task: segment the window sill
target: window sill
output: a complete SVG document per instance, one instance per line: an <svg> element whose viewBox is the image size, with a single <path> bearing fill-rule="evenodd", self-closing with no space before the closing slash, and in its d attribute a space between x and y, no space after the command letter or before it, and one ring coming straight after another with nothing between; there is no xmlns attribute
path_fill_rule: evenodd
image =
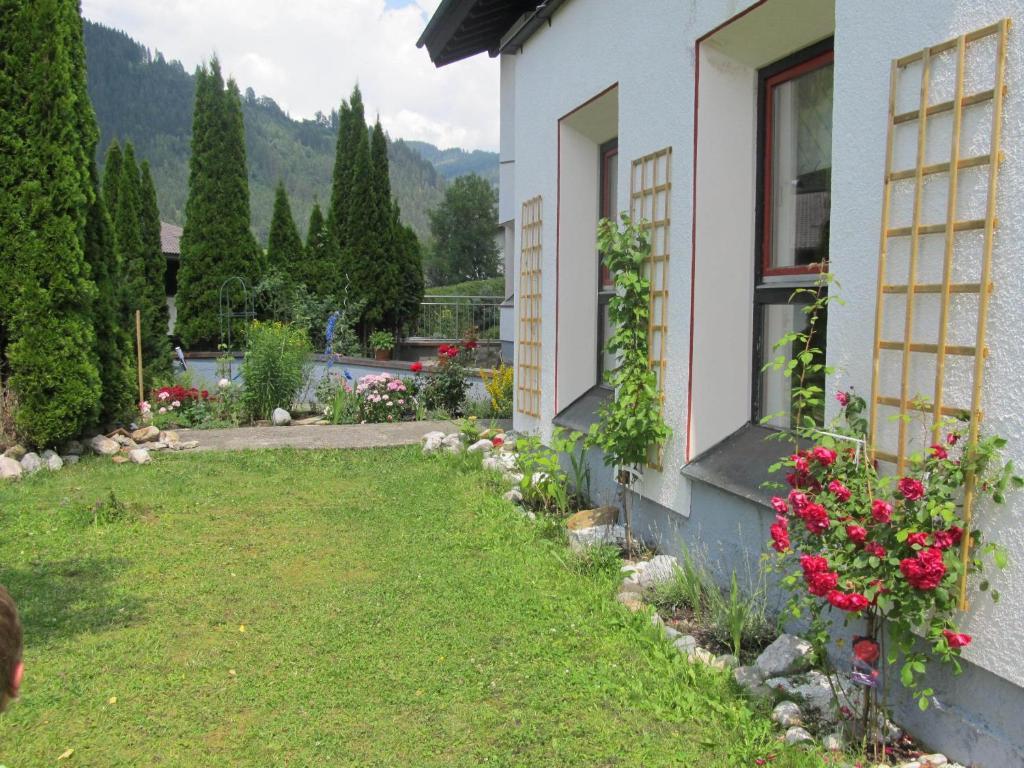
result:
<svg viewBox="0 0 1024 768"><path fill-rule="evenodd" d="M597 423L598 419L598 410L604 404L611 401L614 395L613 390L597 384L565 408L553 419L553 425L586 434L592 424Z"/></svg>
<svg viewBox="0 0 1024 768"><path fill-rule="evenodd" d="M773 474L768 471L769 467L791 451L791 444L777 439L767 439L772 435L777 435L778 431L759 425L747 424L693 460L680 470L684 477L701 482L770 509L770 499L776 495L784 495L779 489L765 488L762 484L768 481L785 483L785 473L781 470Z"/></svg>

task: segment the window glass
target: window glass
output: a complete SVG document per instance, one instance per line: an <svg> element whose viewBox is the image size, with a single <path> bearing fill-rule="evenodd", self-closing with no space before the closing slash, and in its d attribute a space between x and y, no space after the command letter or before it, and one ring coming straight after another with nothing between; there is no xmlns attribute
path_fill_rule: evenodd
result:
<svg viewBox="0 0 1024 768"><path fill-rule="evenodd" d="M805 305L787 304L759 304L761 336L762 366L782 354L787 362L803 349L795 349L793 345L777 349L772 348L784 335L792 332L805 333L809 330L809 317L804 311ZM793 426L792 402L793 390L802 383L795 377L786 377L784 367L779 370L768 369L760 372L759 398L757 420L770 417L766 424L780 428L788 428ZM811 347L823 350L826 336L826 318L822 317L816 323L811 339ZM804 386L816 386L824 388L824 376L823 372L803 382ZM817 423L821 423L824 415L822 407L821 412L808 413Z"/></svg>
<svg viewBox="0 0 1024 768"><path fill-rule="evenodd" d="M827 261L830 211L833 84L833 65L829 63L775 83L769 82L766 106L770 111L770 154L767 160L771 198L766 226L771 232L766 274L775 271L806 271L809 265Z"/></svg>
<svg viewBox="0 0 1024 768"><path fill-rule="evenodd" d="M608 301L614 294L614 277L605 266L599 252L598 257L598 348L597 352L598 366L597 376L598 384L606 384L606 373L612 371L616 365L615 356L606 352L606 344L614 330L609 319L608 310ZM599 158L600 176L599 217L617 221L618 179L618 157L617 140L613 140L601 147Z"/></svg>

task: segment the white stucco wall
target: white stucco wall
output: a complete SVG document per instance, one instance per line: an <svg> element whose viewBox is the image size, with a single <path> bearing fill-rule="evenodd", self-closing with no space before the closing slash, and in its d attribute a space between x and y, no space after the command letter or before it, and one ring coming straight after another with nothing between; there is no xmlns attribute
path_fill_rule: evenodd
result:
<svg viewBox="0 0 1024 768"><path fill-rule="evenodd" d="M868 0L836 4L835 85L831 244L832 266L847 305L830 309L828 348L831 361L841 369L834 386L853 386L864 394L870 390L873 323L868 316L874 307L884 161L887 87L890 60L1008 17L1018 25L1011 29L1006 70L1008 87L1003 126L1004 162L1000 170L998 208L1000 225L996 234L988 333L989 357L986 365L983 403L985 431L996 431L1009 439L1008 453L1019 466L1024 460L1024 373L1019 362L1024 359L1024 302L1024 222L1018 214L1024 204L1024 46L1019 25L1024 22L1024 3L1019 0L929 0L925 13L921 3ZM1007 507L978 509L983 530L1007 546L1012 556L1009 568L994 579L1003 599L995 607L987 597L976 597L965 626L975 639L964 656L1020 686L1024 683L1024 499L1018 494ZM939 174L925 195L922 220L928 222L944 221L947 177ZM962 173L960 209L963 219L978 216L978 177ZM969 404L969 381L963 366L954 362L955 369L947 379L947 402ZM949 124L934 118L929 123L928 155L949 157ZM933 102L949 98L952 92L953 68L940 62L932 82ZM989 129L965 121L964 156L988 150L980 139ZM916 107L921 70L914 70L900 93L898 111ZM935 333L935 306L923 301L916 326L922 340ZM898 138L896 166L912 168L917 136ZM912 391L931 395L933 385L931 373L918 364L912 372ZM884 358L883 386L889 394L897 387L899 355ZM941 257L942 237L921 245L925 271ZM977 73L976 90L991 87L991 69L974 67L970 58L967 64ZM896 278L905 283L905 266L896 272L907 248L896 246L891 260ZM903 315L891 310L886 324L901 335ZM908 220L907 200L903 197L894 203L894 215ZM973 326L974 303L963 302L963 322ZM977 254L979 237L966 237L971 254ZM903 310L903 301L889 303L892 310ZM974 343L961 335L949 343Z"/></svg>
<svg viewBox="0 0 1024 768"><path fill-rule="evenodd" d="M695 41L755 2L650 0L625 13L619 0L569 0L515 57L514 77L503 78L504 102L516 105L511 149L503 136L502 149L515 157L513 181L503 182L502 210L518 215L523 200L539 194L544 198L543 393L540 421L516 415L516 428L549 434L552 417L582 385L583 373L556 366L556 332L561 325L560 347L577 343L568 331L584 312L591 313L590 298L572 301L570 274L561 273L562 300L558 301L558 120L617 82L619 97L619 210L628 208L630 161L666 146L674 147L666 420L673 431L662 472L648 471L643 495L683 515L690 514L690 489L679 471L686 457L693 205ZM927 1L837 0L835 12L835 87L831 254L846 306L834 308L829 322L828 357L843 370L836 384L869 391L889 60L1008 16L1024 22L1024 0L931 0ZM698 263L696 322L722 331L698 336L694 353L695 447L701 451L749 418L753 194L746 176L753 162L753 105L747 100L745 113L715 139L721 167L699 167L697 250L722 251L722 261ZM1024 150L1019 139L1024 118L1024 42L1015 30L1011 34L999 207L1001 224L997 238L985 397L986 426L1010 438L1009 453L1024 465L1024 379L1018 361L1024 358L1024 301L1024 224L1017 215L1024 195ZM703 51L701 78L718 79L742 107L746 88L753 99L755 69L819 39L821 17L799 10L831 5L800 0L768 0L780 25L764 24L760 38L745 46L729 31L716 37L717 50ZM1004 601L993 609L986 600L977 600L966 625L977 641L966 651L968 659L1018 685L1024 685L1024 555L997 579ZM1024 552L1024 499L1018 498L1005 509L981 511L984 526L1016 553ZM704 196L721 210L731 208L732 222L718 213L701 228ZM586 179L563 179L563 199ZM719 101L719 126L727 126L728 106ZM950 394L966 383L963 373L952 376ZM777 45L783 34L800 45ZM697 412L701 399L715 408ZM732 68L723 55L747 67ZM735 183L715 187L721 177ZM518 225L514 249L520 249Z"/></svg>

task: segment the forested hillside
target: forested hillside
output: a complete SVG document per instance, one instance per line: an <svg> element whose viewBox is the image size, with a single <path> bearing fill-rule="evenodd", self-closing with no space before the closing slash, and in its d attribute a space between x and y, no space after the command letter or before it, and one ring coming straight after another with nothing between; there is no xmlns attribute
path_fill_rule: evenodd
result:
<svg viewBox="0 0 1024 768"><path fill-rule="evenodd" d="M187 194L188 166L195 79L178 61L165 59L161 52L154 53L122 32L86 20L85 25L89 92L101 131L97 159L102 162L111 139L133 142L139 160L149 160L157 191L162 219L182 225ZM250 89L244 90L243 108L254 233L262 244L267 241L277 181L284 181L302 236L315 201L325 204L329 198L337 129L337 112L310 120L292 120L270 97L259 97ZM405 142L399 139L389 143L391 186L401 208L402 218L423 239L429 234L428 212L442 200L446 181L469 171L497 180L497 153L442 150L422 142Z"/></svg>

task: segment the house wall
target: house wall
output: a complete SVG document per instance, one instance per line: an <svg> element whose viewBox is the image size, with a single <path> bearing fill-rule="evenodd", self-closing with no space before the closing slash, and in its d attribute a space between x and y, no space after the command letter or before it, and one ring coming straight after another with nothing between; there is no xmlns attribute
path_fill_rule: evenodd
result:
<svg viewBox="0 0 1024 768"><path fill-rule="evenodd" d="M509 201L517 219L522 201L539 194L544 200L543 390L541 419L515 415L515 428L550 435L552 417L570 404L595 366L564 349L593 344L579 316L590 312L591 286L560 261L591 246L559 232L559 215L578 218L591 200L588 177L563 174L573 155L573 138L559 121L617 82L618 86L619 210L628 209L630 161L667 146L673 146L669 333L665 417L672 431L661 472L647 470L635 515L636 527L670 553L685 544L711 552L723 578L741 555L762 549L771 515L766 509L680 475L681 467L750 419L756 69L827 36L833 4L808 0L770 0L766 2L649 0L624 14L622 3L611 0L569 0L515 57L515 75L501 81L517 111L511 128L514 171L502 180L502 211ZM831 265L846 305L833 305L828 326L828 361L840 369L829 386L869 391L890 60L1006 17L1024 21L1024 0L931 0L927 3L837 0L834 7L835 69L831 242ZM998 607L978 598L966 617L965 630L974 636L962 677L939 675L931 716L903 713L916 733L937 749L986 765L1024 764L1024 735L1008 717L1024 705L1024 558L1016 557L995 582L1003 597ZM1024 87L1024 42L1015 28L1010 36L997 239L984 406L986 428L1007 436L1009 457L1024 463L1023 375L1016 370L1024 356L1024 336L1015 330L1024 322L1024 222L1015 213L1024 201ZM1018 496L1002 509L979 509L983 527L1015 553L1024 552L1024 500ZM594 460L595 496L603 502L616 498L606 467ZM953 366L949 397L962 396L970 377ZM944 220L943 197L926 197L926 220ZM978 182L965 179L964 206L970 209ZM966 126L972 148L978 152L982 127ZM905 163L914 141L900 136L897 143ZM915 369L911 381L930 392L928 376ZM934 311L924 310L917 326L925 334ZM694 129L701 126L694 188ZM698 56L701 80L699 110L694 114ZM709 32L746 11L750 13L708 38ZM934 132L937 154L945 135L941 127ZM905 201L896 200L895 211L906 214ZM949 75L939 75L940 87L949 87ZM520 233L517 225L514 248L518 259ZM900 97L914 99L914 87Z"/></svg>

